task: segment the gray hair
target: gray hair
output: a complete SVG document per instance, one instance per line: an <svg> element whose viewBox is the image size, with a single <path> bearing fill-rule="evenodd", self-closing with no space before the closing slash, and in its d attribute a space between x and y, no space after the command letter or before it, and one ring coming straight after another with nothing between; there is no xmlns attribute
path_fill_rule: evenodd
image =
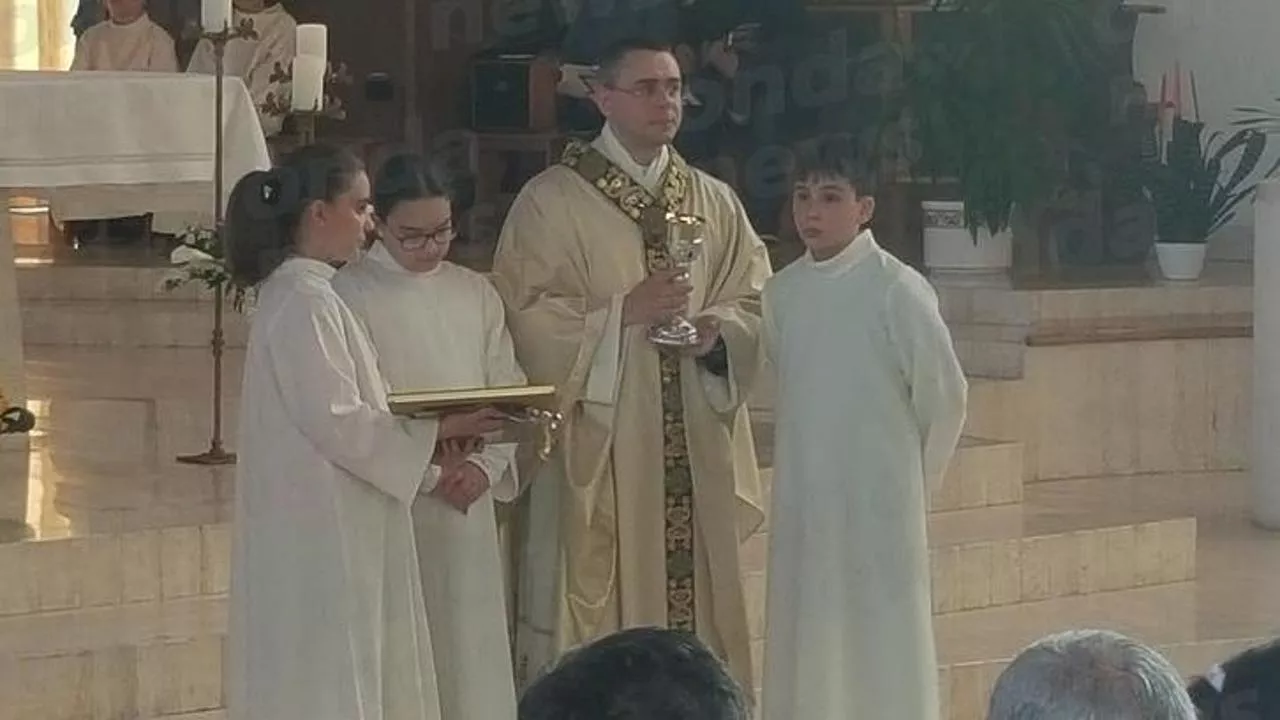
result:
<svg viewBox="0 0 1280 720"><path fill-rule="evenodd" d="M1072 631L1045 637L1023 651L1000 675L990 699L988 720L1196 720L1197 715L1178 673L1169 661L1155 650L1120 634L1106 631Z"/></svg>

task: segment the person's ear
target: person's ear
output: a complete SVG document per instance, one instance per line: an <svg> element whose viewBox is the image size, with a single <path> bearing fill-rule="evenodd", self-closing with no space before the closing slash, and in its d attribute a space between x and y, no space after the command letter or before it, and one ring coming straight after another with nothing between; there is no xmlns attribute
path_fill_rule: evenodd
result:
<svg viewBox="0 0 1280 720"><path fill-rule="evenodd" d="M862 211L862 223L867 224L871 222L874 216L876 204L874 196L863 196L859 201Z"/></svg>

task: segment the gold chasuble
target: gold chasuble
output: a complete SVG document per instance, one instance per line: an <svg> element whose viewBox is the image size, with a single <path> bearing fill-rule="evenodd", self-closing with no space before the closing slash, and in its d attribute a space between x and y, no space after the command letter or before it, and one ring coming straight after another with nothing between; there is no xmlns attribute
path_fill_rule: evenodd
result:
<svg viewBox="0 0 1280 720"><path fill-rule="evenodd" d="M494 260L493 280L508 307L508 321L519 359L532 382L557 385L565 421L558 450L532 481L518 592L516 655L518 682L525 685L565 650L626 627L657 625L695 632L729 663L736 679L749 691L753 686L748 625L741 575L740 548L763 522L760 485L746 402L761 365L759 294L771 271L766 250L729 186L687 165L674 151L652 192L591 144L571 141L560 161L526 184L507 216ZM689 268L692 291L688 317L711 315L720 320L722 343L704 360L655 346L647 338L648 328L621 326L622 300L647 274L673 266L665 245L668 212L690 213L707 219L703 255Z"/></svg>
<svg viewBox="0 0 1280 720"><path fill-rule="evenodd" d="M662 352L660 357L663 428L665 546L667 623L670 628L692 632L696 631L693 552L694 537L693 524L694 504L681 389L681 357L673 352ZM675 154L663 176L657 198L595 149L584 143L572 142L567 146L561 162L576 171L620 210L639 225L644 245L647 269L650 273L673 268L674 264L667 250L667 214L679 211L685 199L689 181L689 167Z"/></svg>

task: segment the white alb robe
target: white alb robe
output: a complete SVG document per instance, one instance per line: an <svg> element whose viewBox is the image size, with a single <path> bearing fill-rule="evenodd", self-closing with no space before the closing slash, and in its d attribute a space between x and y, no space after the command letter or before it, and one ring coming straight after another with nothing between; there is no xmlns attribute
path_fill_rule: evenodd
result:
<svg viewBox="0 0 1280 720"><path fill-rule="evenodd" d="M270 93L279 94L279 84L270 81L278 63L285 72L290 72L296 49L296 20L280 4L256 13L243 12L237 9L233 11L233 23L238 24L246 18L252 21L257 37L253 39L236 38L227 43L224 60L225 73L242 79L258 109L263 131L268 137L279 134L285 118L263 113L261 109ZM216 69L212 43L202 39L196 47L187 68L188 72L214 75Z"/></svg>
<svg viewBox="0 0 1280 720"><path fill-rule="evenodd" d="M77 43L71 71L162 72L167 73L179 72L174 40L167 31L145 13L132 23L118 24L110 20L99 23L89 28Z"/></svg>
<svg viewBox="0 0 1280 720"><path fill-rule="evenodd" d="M510 503L520 492L513 444L492 444L472 459L489 477L492 491L481 497L465 516L437 498L419 495L412 508L429 626L436 657L441 704L445 720L516 718L516 702L502 563L495 520L494 500ZM406 271L378 241L361 260L344 267L334 279L334 288L365 325L378 353L380 369L394 392L525 385L525 375L516 361L500 298L485 276L445 261L427 274Z"/></svg>
<svg viewBox="0 0 1280 720"><path fill-rule="evenodd" d="M769 351L777 374L776 435L767 602L763 720L858 720L862 718L937 720L939 714L936 655L933 637L926 521L928 489L940 481L959 439L965 415L967 386L931 287L923 277L878 247L868 230L835 257L819 262L806 255L778 273L765 288L764 312Z"/></svg>
<svg viewBox="0 0 1280 720"><path fill-rule="evenodd" d="M232 559L228 717L238 720L441 720L436 672L422 591L410 507L419 494L433 488L439 472L432 464L436 422L399 420L387 412L386 388L374 352L358 321L329 285L335 269L322 262L295 257L287 261L262 286L252 324L243 378Z"/></svg>

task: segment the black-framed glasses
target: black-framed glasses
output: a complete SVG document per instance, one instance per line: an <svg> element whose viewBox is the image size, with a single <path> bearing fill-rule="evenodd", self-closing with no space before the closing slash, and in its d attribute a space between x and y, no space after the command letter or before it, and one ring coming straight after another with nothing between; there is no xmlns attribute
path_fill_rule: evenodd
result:
<svg viewBox="0 0 1280 720"><path fill-rule="evenodd" d="M398 229L393 229L388 226L383 226L385 233L393 238L406 250L419 250L430 244L446 244L455 239L456 229L451 221L432 230L427 231Z"/></svg>
<svg viewBox="0 0 1280 720"><path fill-rule="evenodd" d="M606 84L607 88L641 99L653 100L662 99L676 99L681 97L683 92L683 83L681 79L675 78L661 80L655 79L640 80L630 87L625 88L610 84Z"/></svg>

